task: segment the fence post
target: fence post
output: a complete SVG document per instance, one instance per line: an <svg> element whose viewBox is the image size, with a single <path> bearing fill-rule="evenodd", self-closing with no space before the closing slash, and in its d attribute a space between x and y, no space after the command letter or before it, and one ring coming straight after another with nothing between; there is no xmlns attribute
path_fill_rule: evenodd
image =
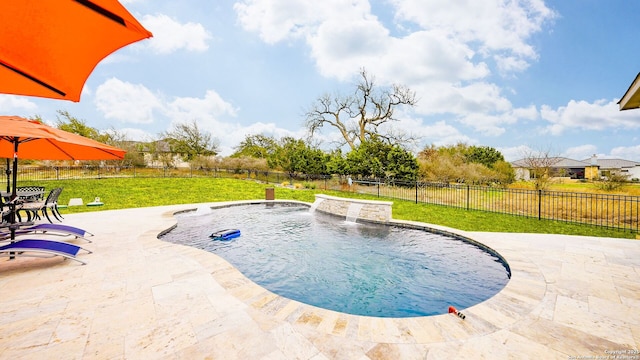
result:
<svg viewBox="0 0 640 360"><path fill-rule="evenodd" d="M539 189L538 192L538 220L541 220L541 212L542 194L542 189Z"/></svg>
<svg viewBox="0 0 640 360"><path fill-rule="evenodd" d="M377 179L377 196L380 197L380 179Z"/></svg>
<svg viewBox="0 0 640 360"><path fill-rule="evenodd" d="M468 183L466 186L466 210L469 210L470 208L470 186Z"/></svg>
<svg viewBox="0 0 640 360"><path fill-rule="evenodd" d="M418 182L416 179L415 184L415 203L418 204Z"/></svg>

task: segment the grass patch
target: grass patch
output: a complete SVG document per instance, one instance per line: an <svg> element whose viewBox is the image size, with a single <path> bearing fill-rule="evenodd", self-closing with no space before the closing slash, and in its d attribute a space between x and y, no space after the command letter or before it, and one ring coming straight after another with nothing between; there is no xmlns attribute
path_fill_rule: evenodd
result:
<svg viewBox="0 0 640 360"><path fill-rule="evenodd" d="M224 201L265 199L265 189L275 186L250 180L241 180L225 178L107 178L103 179L41 181L36 184L46 186L47 191L55 187L64 187L58 204L67 204L70 198L82 198L85 204L92 201L96 197L100 197L104 205L99 207L79 206L62 209L62 214L142 207ZM276 199L296 200L313 203L316 193L352 198L393 201L392 211L395 219L410 220L446 226L467 231L562 234L625 238L636 238L634 233L601 228L592 226L529 218L478 211L473 211L437 205L423 204L350 192L326 191L319 189L294 189L287 187L276 187L275 192ZM21 182L20 186L36 185L34 182Z"/></svg>

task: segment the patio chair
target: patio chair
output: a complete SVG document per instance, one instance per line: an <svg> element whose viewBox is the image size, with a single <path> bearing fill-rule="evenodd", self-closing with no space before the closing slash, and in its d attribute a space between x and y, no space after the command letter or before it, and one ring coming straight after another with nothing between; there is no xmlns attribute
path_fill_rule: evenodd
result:
<svg viewBox="0 0 640 360"><path fill-rule="evenodd" d="M5 200L1 195L0 197L0 223L2 224L7 223L10 221L10 217L12 212L11 207L11 201L5 201ZM22 203L17 201L16 202L17 198L14 203L15 207L15 211L17 211L22 208Z"/></svg>
<svg viewBox="0 0 640 360"><path fill-rule="evenodd" d="M76 245L57 241L36 239L24 239L0 247L0 256L16 257L20 256L31 257L46 257L61 256L66 259L71 259L80 262L83 266L87 263L75 257L81 249L88 253L92 253L91 251Z"/></svg>
<svg viewBox="0 0 640 360"><path fill-rule="evenodd" d="M47 219L50 223L53 223L49 215L48 210L50 210L52 214L58 221L62 221L63 218L58 209L58 203L57 205L58 198L64 188L56 188L52 189L44 202L27 202L23 203L21 208L17 212L19 220L21 221L20 211L25 211L27 214L27 221L31 221L31 219L39 219L41 218L39 214L40 213L44 214Z"/></svg>
<svg viewBox="0 0 640 360"><path fill-rule="evenodd" d="M92 241L86 237L89 236L93 236L93 234L83 229L71 226L60 224L54 224L44 223L28 226L16 226L15 236L24 236L40 234L58 236L64 237L73 236L77 239L81 239L91 243ZM9 225L2 224L0 227L0 241L6 240L10 238L10 230L1 229L1 227L8 227Z"/></svg>

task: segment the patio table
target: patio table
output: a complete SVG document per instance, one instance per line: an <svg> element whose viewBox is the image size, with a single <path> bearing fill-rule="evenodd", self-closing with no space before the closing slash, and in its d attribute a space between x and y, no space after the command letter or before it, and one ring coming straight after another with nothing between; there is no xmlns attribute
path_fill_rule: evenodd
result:
<svg viewBox="0 0 640 360"><path fill-rule="evenodd" d="M44 194L44 190L23 190L21 191L17 191L17 197L25 202L30 202L35 201L42 198ZM9 201L11 197L12 193L11 192L1 191L1 195L5 201Z"/></svg>

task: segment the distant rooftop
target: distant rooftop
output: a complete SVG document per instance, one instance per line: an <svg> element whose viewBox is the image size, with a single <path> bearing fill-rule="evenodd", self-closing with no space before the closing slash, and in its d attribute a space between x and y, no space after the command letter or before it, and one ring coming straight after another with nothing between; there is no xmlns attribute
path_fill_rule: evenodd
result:
<svg viewBox="0 0 640 360"><path fill-rule="evenodd" d="M563 168L580 168L594 165L594 163L602 169L614 169L631 168L636 166L640 166L640 162L621 159L605 159L594 157L581 160L576 160L564 157L551 157L547 160L543 160L552 167ZM532 163L541 162L543 158L537 159L533 158L531 159L521 159L510 163L515 167L524 167L522 168L530 167Z"/></svg>
<svg viewBox="0 0 640 360"><path fill-rule="evenodd" d="M589 161L581 161L568 158L564 157L550 157L549 159L544 161L549 163L553 167L561 167L565 168L578 167L583 167L591 165ZM528 167L533 163L538 162L534 159L522 159L512 162L513 166L518 167ZM544 159L542 158L537 159L537 160L541 161Z"/></svg>
<svg viewBox="0 0 640 360"><path fill-rule="evenodd" d="M605 169L609 168L616 169L634 167L640 165L640 163L635 161L620 159L604 159L596 158L596 164L601 168L605 168ZM583 160L583 161L590 164L591 158Z"/></svg>

